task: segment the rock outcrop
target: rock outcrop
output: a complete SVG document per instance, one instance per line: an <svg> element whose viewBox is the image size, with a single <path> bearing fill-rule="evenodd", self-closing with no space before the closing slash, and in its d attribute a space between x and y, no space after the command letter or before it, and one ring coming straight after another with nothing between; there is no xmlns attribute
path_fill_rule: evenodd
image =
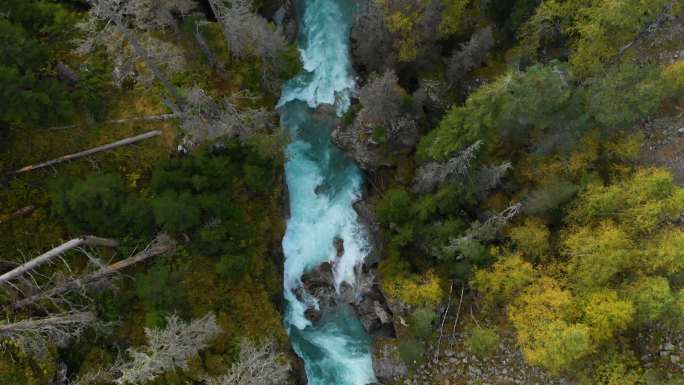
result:
<svg viewBox="0 0 684 385"><path fill-rule="evenodd" d="M360 168L366 171L372 171L384 166L387 167L392 165L392 162L382 145L371 138L372 133L369 133L367 129L360 124L355 122L347 126L339 125L332 133L332 141L337 146L359 165Z"/></svg>
<svg viewBox="0 0 684 385"><path fill-rule="evenodd" d="M383 167L392 167L395 163L395 158L398 153L409 151L417 144L418 133L414 120L402 117L392 123L392 127L385 129L367 127L357 119L349 125L339 125L332 131L332 142L357 163L359 167L365 171L371 172Z"/></svg>
<svg viewBox="0 0 684 385"><path fill-rule="evenodd" d="M408 367L399 356L398 349L395 339L381 338L377 338L372 347L372 358L373 366L376 378L381 384L390 383L399 379L405 378L408 372Z"/></svg>
<svg viewBox="0 0 684 385"><path fill-rule="evenodd" d="M295 291L295 295L304 302L309 295L318 301L318 308L311 307L305 311L305 316L314 323L319 321L322 315L326 310L341 306L349 306L353 309L367 333L374 335L394 335L391 312L385 302L384 297L375 284L373 275L365 268L357 269L356 285L352 286L345 282L336 287L333 270L333 265L329 262L325 262L301 276L302 286Z"/></svg>

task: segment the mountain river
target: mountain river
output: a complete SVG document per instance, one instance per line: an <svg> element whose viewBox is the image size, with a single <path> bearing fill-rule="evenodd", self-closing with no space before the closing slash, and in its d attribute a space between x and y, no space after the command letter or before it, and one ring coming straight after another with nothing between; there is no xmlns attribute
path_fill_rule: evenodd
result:
<svg viewBox="0 0 684 385"><path fill-rule="evenodd" d="M350 59L349 34L352 17L352 0L298 0L299 34L298 41L303 68L302 72L284 85L279 105L282 126L288 130L291 140L286 150L287 160L285 165L286 179L289 191L290 211L286 232L282 243L285 257L284 276L284 289L286 306L284 321L295 351L304 361L309 385L364 385L375 381L369 349L370 339L353 312L343 308L327 311L315 325L304 317L306 308L319 306L315 298L297 298L293 291L302 284L300 278L303 273L326 261L334 262L334 276L337 285L345 282L354 285L354 267L359 265L369 253L371 245L352 205L360 197L363 180L361 172L330 140L331 131L341 115L348 109L355 84ZM344 254L339 258L333 244L337 236L343 240Z"/></svg>

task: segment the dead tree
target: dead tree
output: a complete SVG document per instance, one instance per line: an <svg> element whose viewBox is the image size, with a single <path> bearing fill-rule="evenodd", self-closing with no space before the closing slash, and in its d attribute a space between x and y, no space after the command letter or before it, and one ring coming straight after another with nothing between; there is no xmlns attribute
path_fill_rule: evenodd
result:
<svg viewBox="0 0 684 385"><path fill-rule="evenodd" d="M475 158L479 149L482 145L482 141L478 141L457 154L446 162L442 163L435 162L431 162L419 167L414 178L413 183L412 190L416 193L422 194L432 192L439 186L448 180L457 180L466 176L470 171L471 163Z"/></svg>
<svg viewBox="0 0 684 385"><path fill-rule="evenodd" d="M277 64L286 47L286 41L279 28L275 28L264 18L255 12L251 0L232 0L229 7L223 0L209 0L212 11L221 25L223 34L232 55L241 58L253 55L259 57L270 64Z"/></svg>
<svg viewBox="0 0 684 385"><path fill-rule="evenodd" d="M135 3L112 0L91 0L92 7L89 12L89 21L79 26L89 36L79 44L78 52L89 52L94 46L101 45L112 47L112 41L117 42L117 33L124 37L137 57L144 61L145 66L162 85L172 97L174 101L166 101L174 112L180 111L178 106L183 104L183 99L177 88L169 81L160 68L157 60L151 56L128 26L129 22L128 17L135 14L135 9L131 8ZM148 47L157 48L162 41L148 37L147 40L154 42ZM158 50L158 54L168 54L169 49ZM164 64L170 61L165 59Z"/></svg>
<svg viewBox="0 0 684 385"><path fill-rule="evenodd" d="M126 3L126 13L132 17L137 28L148 30L154 30L167 28L171 28L178 37L180 34L180 29L178 21L174 15L178 15L182 18L190 14L197 5L194 1L190 0L128 0Z"/></svg>
<svg viewBox="0 0 684 385"><path fill-rule="evenodd" d="M94 272L86 275L66 282L60 285L33 295L29 297L15 302L12 306L16 309L20 309L44 299L54 299L64 294L87 286L101 281L132 265L142 262L150 258L172 251L175 247L175 243L168 235L162 234L155 238L146 248L130 257L101 268Z"/></svg>
<svg viewBox="0 0 684 385"><path fill-rule="evenodd" d="M176 368L187 369L188 360L195 356L209 345L210 341L222 332L213 313L209 313L203 317L187 322L181 320L175 315L166 318L166 326L161 329L144 329L149 343L145 346L136 347L126 350L131 359L117 358L111 366L97 371L84 374L71 383L71 385L89 385L100 384L139 385L155 379L162 373Z"/></svg>
<svg viewBox="0 0 684 385"><path fill-rule="evenodd" d="M676 1L672 1L665 4L661 13L659 14L640 31L636 35L632 40L619 49L618 56L622 56L626 50L645 38L653 34L657 31L665 24L675 18L672 11Z"/></svg>
<svg viewBox="0 0 684 385"><path fill-rule="evenodd" d="M249 108L240 110L228 99L216 100L201 89L196 87L188 91L187 102L184 107L180 128L196 141L212 140L222 137L236 137L243 142L260 132L273 126L274 114L264 108L254 109Z"/></svg>
<svg viewBox="0 0 684 385"><path fill-rule="evenodd" d="M502 179L512 167L511 162L504 162L500 164L492 166L484 166L478 171L474 178L476 189L476 196L481 199L484 198L487 193L500 184Z"/></svg>
<svg viewBox="0 0 684 385"><path fill-rule="evenodd" d="M405 96L405 91L398 85L398 78L396 74L393 70L386 70L384 74L372 77L368 83L359 90L359 98L362 108L358 113L358 117L365 126L381 126L386 128L390 128L391 122L400 117L402 104Z"/></svg>
<svg viewBox="0 0 684 385"><path fill-rule="evenodd" d="M435 354L435 358L439 358L440 352L441 341L443 337L443 331L446 319L448 315L452 299L453 284L452 280L450 287L448 301L446 308L442 316L439 335L438 339L436 352Z"/></svg>
<svg viewBox="0 0 684 385"><path fill-rule="evenodd" d="M354 13L354 18L350 34L351 50L354 57L354 62L364 66L366 71L369 73L375 72L380 73L384 72L386 68L393 68L397 60L397 56L392 50L394 42L392 35L385 23L385 15L383 7L380 3L374 0L356 1L359 11Z"/></svg>
<svg viewBox="0 0 684 385"><path fill-rule="evenodd" d="M118 246L118 242L111 239L102 238L91 236L85 236L83 237L73 239L59 246L54 248L43 254L17 267L10 271L0 275L0 285L6 284L9 281L19 276L31 271L41 265L66 252L82 245L99 246L114 247Z"/></svg>
<svg viewBox="0 0 684 385"><path fill-rule="evenodd" d="M68 65L61 61L59 61L55 67L55 70L59 79L69 85L76 85L79 81L79 77L77 73L68 66Z"/></svg>
<svg viewBox="0 0 684 385"><path fill-rule="evenodd" d="M27 166L11 172L9 174L14 175L43 168L57 164L91 155L97 153L114 149L123 146L136 143L143 140L163 134L161 130L155 130L146 133L127 138L111 143L75 153L66 155L47 161L32 165Z"/></svg>
<svg viewBox="0 0 684 385"><path fill-rule="evenodd" d="M263 64L262 84L272 90L276 90L281 84L279 76L282 72L283 55L287 48L287 43L280 27L274 26L263 17L255 12L252 0L231 0L229 7L224 0L209 0L212 11L218 21L231 54L234 58L243 58L252 56L260 58Z"/></svg>
<svg viewBox="0 0 684 385"><path fill-rule="evenodd" d="M287 384L290 370L290 366L287 362L283 354L278 352L275 345L272 341L268 341L260 346L255 345L244 339L240 345L240 353L238 359L232 366L228 374L216 379L212 378L205 379L209 385L232 385L236 384L245 385L282 385Z"/></svg>
<svg viewBox="0 0 684 385"><path fill-rule="evenodd" d="M463 250L467 248L470 243L477 242L482 243L491 241L496 238L502 228L512 220L512 219L521 212L523 204L519 203L515 203L498 213L493 214L483 222L474 221L464 235L458 238L451 238L448 245L443 248L444 253L452 254L458 252L463 253ZM462 253L459 258L463 258Z"/></svg>
<svg viewBox="0 0 684 385"><path fill-rule="evenodd" d="M4 324L0 324L0 339L10 339L27 351L40 355L46 350L46 344L50 342L62 347L66 345L69 341L79 336L85 328L97 321L94 313L88 312L71 311L65 313L55 314L40 318L27 319L11 323Z"/></svg>
<svg viewBox="0 0 684 385"><path fill-rule="evenodd" d="M167 370L176 368L187 369L188 360L198 354L202 350L208 346L210 341L223 331L216 322L216 317L212 312L202 318L193 320L187 323L181 320L175 314L167 318L166 327L162 329L151 329L145 328L145 332L148 342L148 346L129 348L127 352L131 360L120 364L119 369L121 375L114 381L118 384L140 384L154 379Z"/></svg>
<svg viewBox="0 0 684 385"><path fill-rule="evenodd" d="M468 42L461 45L461 49L452 55L447 64L446 77L451 87L458 85L465 77L468 73L478 67L488 58L495 43L491 27L486 27L477 31L473 34Z"/></svg>
<svg viewBox="0 0 684 385"><path fill-rule="evenodd" d="M200 29L200 24L198 21L195 25L195 29L193 33L193 36L197 44L204 55L210 68L218 70L219 68L216 56L209 46Z"/></svg>

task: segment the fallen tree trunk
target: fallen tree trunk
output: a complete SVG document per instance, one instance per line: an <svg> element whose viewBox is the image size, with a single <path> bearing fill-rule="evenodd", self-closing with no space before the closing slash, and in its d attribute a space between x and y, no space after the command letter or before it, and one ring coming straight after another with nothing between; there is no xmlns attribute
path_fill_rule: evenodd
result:
<svg viewBox="0 0 684 385"><path fill-rule="evenodd" d="M44 350L48 341L55 342L58 346L63 347L71 340L78 337L84 330L88 326L96 321L96 316L91 312L72 311L59 314L52 314L42 318L27 319L12 323L0 325L0 339L8 338L21 346L26 350L30 351L39 352Z"/></svg>
<svg viewBox="0 0 684 385"><path fill-rule="evenodd" d="M195 27L195 31L193 32L193 36L197 43L200 49L203 53L207 61L210 68L216 68L217 64L216 56L215 56L204 37L199 29L199 26L196 22Z"/></svg>
<svg viewBox="0 0 684 385"><path fill-rule="evenodd" d="M13 212L13 213L1 216L0 217L0 224L2 224L9 221L29 214L35 210L35 206L34 205L30 205L22 208Z"/></svg>
<svg viewBox="0 0 684 385"><path fill-rule="evenodd" d="M173 98L172 110L175 112L179 112L182 110L178 107L184 105L185 101L178 90L175 85L168 80L152 58L148 55L146 50L142 47L134 35L122 21L120 17L117 19L111 19L116 25L121 33L132 47L137 56L143 60L147 68L153 73L155 77Z"/></svg>
<svg viewBox="0 0 684 385"><path fill-rule="evenodd" d="M69 85L77 85L79 82L79 78L78 74L67 65L63 62L59 61L55 67L55 71L56 71L59 79Z"/></svg>
<svg viewBox="0 0 684 385"><path fill-rule="evenodd" d="M131 144L153 137L163 134L161 130L155 130L143 134L123 139L118 141L79 152L62 156L57 158L34 165L29 165L9 173L10 175L14 175L46 167L63 162L80 158L97 153L114 149L123 146Z"/></svg>
<svg viewBox="0 0 684 385"><path fill-rule="evenodd" d="M165 235L160 235L142 251L130 257L112 264L104 267L90 274L67 282L59 286L44 291L14 303L13 308L19 309L43 299L51 298L79 288L98 281L114 274L121 270L130 266L146 260L152 257L169 252L175 248L175 244L172 239Z"/></svg>
<svg viewBox="0 0 684 385"><path fill-rule="evenodd" d="M43 254L17 267L10 271L5 273L0 276L0 285L4 284L12 279L24 274L32 270L58 256L74 248L84 245L115 247L119 244L116 240L109 239L91 236L83 236L83 237L73 239L59 246L54 248Z"/></svg>

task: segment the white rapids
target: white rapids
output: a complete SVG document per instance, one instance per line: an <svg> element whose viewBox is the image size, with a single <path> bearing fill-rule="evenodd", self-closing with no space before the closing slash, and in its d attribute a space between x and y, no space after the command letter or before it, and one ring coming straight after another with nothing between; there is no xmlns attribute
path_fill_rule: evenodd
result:
<svg viewBox="0 0 684 385"><path fill-rule="evenodd" d="M290 201L290 215L282 244L285 256L284 283L286 306L284 321L294 348L304 361L309 385L365 385L375 381L369 349L370 339L352 312L345 308L327 312L315 326L304 317L306 308L319 306L314 298L297 299L292 291L301 285L300 275L326 261L334 261L335 280L338 285L345 281L354 286L354 268L361 264L370 251L370 242L351 204L361 197L363 178L357 167L330 142L330 132L336 121L348 108L355 85L350 61L349 38L352 5L346 0L299 0L300 28L299 45L304 71L286 83L279 104L282 125L288 130L292 140L286 150L287 159L285 169ZM333 242L336 236L344 241L344 254L338 259ZM326 105L334 108L336 113L316 112L317 108Z"/></svg>

